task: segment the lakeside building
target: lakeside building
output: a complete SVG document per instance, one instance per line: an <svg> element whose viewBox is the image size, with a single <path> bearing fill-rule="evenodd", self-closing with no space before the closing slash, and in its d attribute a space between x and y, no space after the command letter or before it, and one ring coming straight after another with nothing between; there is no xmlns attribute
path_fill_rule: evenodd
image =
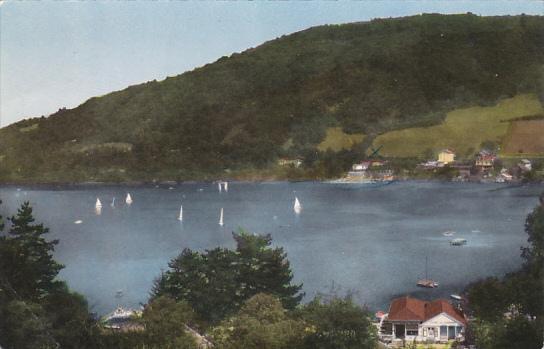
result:
<svg viewBox="0 0 544 349"><path fill-rule="evenodd" d="M526 159L522 159L518 164L518 166L522 172L528 172L532 170L532 164L530 160Z"/></svg>
<svg viewBox="0 0 544 349"><path fill-rule="evenodd" d="M438 159L437 161L444 164L448 164L454 162L455 160L455 153L450 149L444 149L438 153Z"/></svg>
<svg viewBox="0 0 544 349"><path fill-rule="evenodd" d="M497 159L496 155L488 151L484 150L481 150L476 157L475 162L474 164L478 171L485 173L489 172L493 167L496 159Z"/></svg>
<svg viewBox="0 0 544 349"><path fill-rule="evenodd" d="M293 167L298 168L302 165L303 161L302 159L298 158L291 159L289 158L280 158L278 161L278 165L281 166L286 167L290 166Z"/></svg>
<svg viewBox="0 0 544 349"><path fill-rule="evenodd" d="M426 301L407 296L393 299L390 305L389 312L383 315L380 320L379 333L380 339L385 342L399 342L408 341L442 343L454 340L464 340L464 334L467 324L467 318L460 309L456 308L446 300L442 299L431 301Z"/></svg>

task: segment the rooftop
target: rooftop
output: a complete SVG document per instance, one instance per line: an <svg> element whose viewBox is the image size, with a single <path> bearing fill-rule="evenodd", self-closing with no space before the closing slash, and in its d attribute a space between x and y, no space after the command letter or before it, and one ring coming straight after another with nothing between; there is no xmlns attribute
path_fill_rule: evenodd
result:
<svg viewBox="0 0 544 349"><path fill-rule="evenodd" d="M430 301L425 301L405 296L393 300L390 306L388 317L389 320L406 321L426 321L442 313L444 313L448 315L461 323L466 324L466 319L462 313L451 305L447 300L441 299Z"/></svg>

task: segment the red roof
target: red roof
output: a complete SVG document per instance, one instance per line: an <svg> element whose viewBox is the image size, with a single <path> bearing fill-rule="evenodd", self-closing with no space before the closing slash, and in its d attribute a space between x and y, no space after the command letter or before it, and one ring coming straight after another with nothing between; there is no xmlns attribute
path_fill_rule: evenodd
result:
<svg viewBox="0 0 544 349"><path fill-rule="evenodd" d="M451 305L447 300L441 299L435 300L430 302L417 299L406 296L399 298L393 300L390 306L388 317L389 320L396 321L419 321L424 322L442 313L444 313L456 320L466 325L466 319L462 313Z"/></svg>

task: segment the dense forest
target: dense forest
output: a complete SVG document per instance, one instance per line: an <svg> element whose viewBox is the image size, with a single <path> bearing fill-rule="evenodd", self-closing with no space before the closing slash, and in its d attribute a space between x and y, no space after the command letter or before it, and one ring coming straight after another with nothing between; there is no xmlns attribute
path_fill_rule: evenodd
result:
<svg viewBox="0 0 544 349"><path fill-rule="evenodd" d="M469 13L461 15L427 14L409 17L348 24L319 26L279 38L180 75L160 81L151 81L100 97L93 97L75 109L62 108L51 116L24 120L0 130L0 181L105 181L206 179L233 176L242 171L258 172L273 166L279 157L301 157L314 177L326 176L328 171L316 170L325 159L337 156L316 149L329 127L340 127L347 133L366 134L365 140L347 154L340 154L344 159L329 164L332 173L340 171L353 159L363 156L373 137L386 131L441 123L448 111L465 106L494 104L500 99L523 93L534 93L543 101L544 18L537 16L480 17Z"/></svg>

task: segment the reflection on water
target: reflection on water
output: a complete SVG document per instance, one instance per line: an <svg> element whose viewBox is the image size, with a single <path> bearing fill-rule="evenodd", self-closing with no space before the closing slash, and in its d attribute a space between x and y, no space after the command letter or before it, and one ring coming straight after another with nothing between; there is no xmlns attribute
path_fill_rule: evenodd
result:
<svg viewBox="0 0 544 349"><path fill-rule="evenodd" d="M399 182L385 186L282 182L278 183L231 183L219 193L218 184L206 183L180 184L169 188L109 186L37 188L0 187L0 198L5 202L0 208L2 215L13 214L22 201L28 200L33 204L37 218L51 228L50 238L61 239L54 256L67 267L60 273L73 289L87 296L94 311L104 313L119 305L134 307L146 301L153 280L184 247L201 250L218 246L235 247L230 233L242 227L250 231L273 234L274 244L285 247L297 282L303 282L308 300L318 292L327 292L332 286L341 292L353 292L357 300L374 308L384 308L392 296L408 293L418 296L435 297L457 293L467 283L488 275L500 275L520 266L519 247L527 240L522 226L526 215L537 203L537 196L544 186L507 188L503 186L459 183ZM425 257L429 257L428 276L441 283L439 289L419 290L414 283L425 274ZM449 241L454 238L466 238L467 246L450 246ZM300 211L294 207L295 197L300 201ZM105 204L98 209L95 204L97 198ZM445 231L455 231L454 236L443 236ZM183 204L183 222L178 219ZM222 207L223 225L218 224ZM112 200L127 197L130 191L130 200Z"/></svg>

